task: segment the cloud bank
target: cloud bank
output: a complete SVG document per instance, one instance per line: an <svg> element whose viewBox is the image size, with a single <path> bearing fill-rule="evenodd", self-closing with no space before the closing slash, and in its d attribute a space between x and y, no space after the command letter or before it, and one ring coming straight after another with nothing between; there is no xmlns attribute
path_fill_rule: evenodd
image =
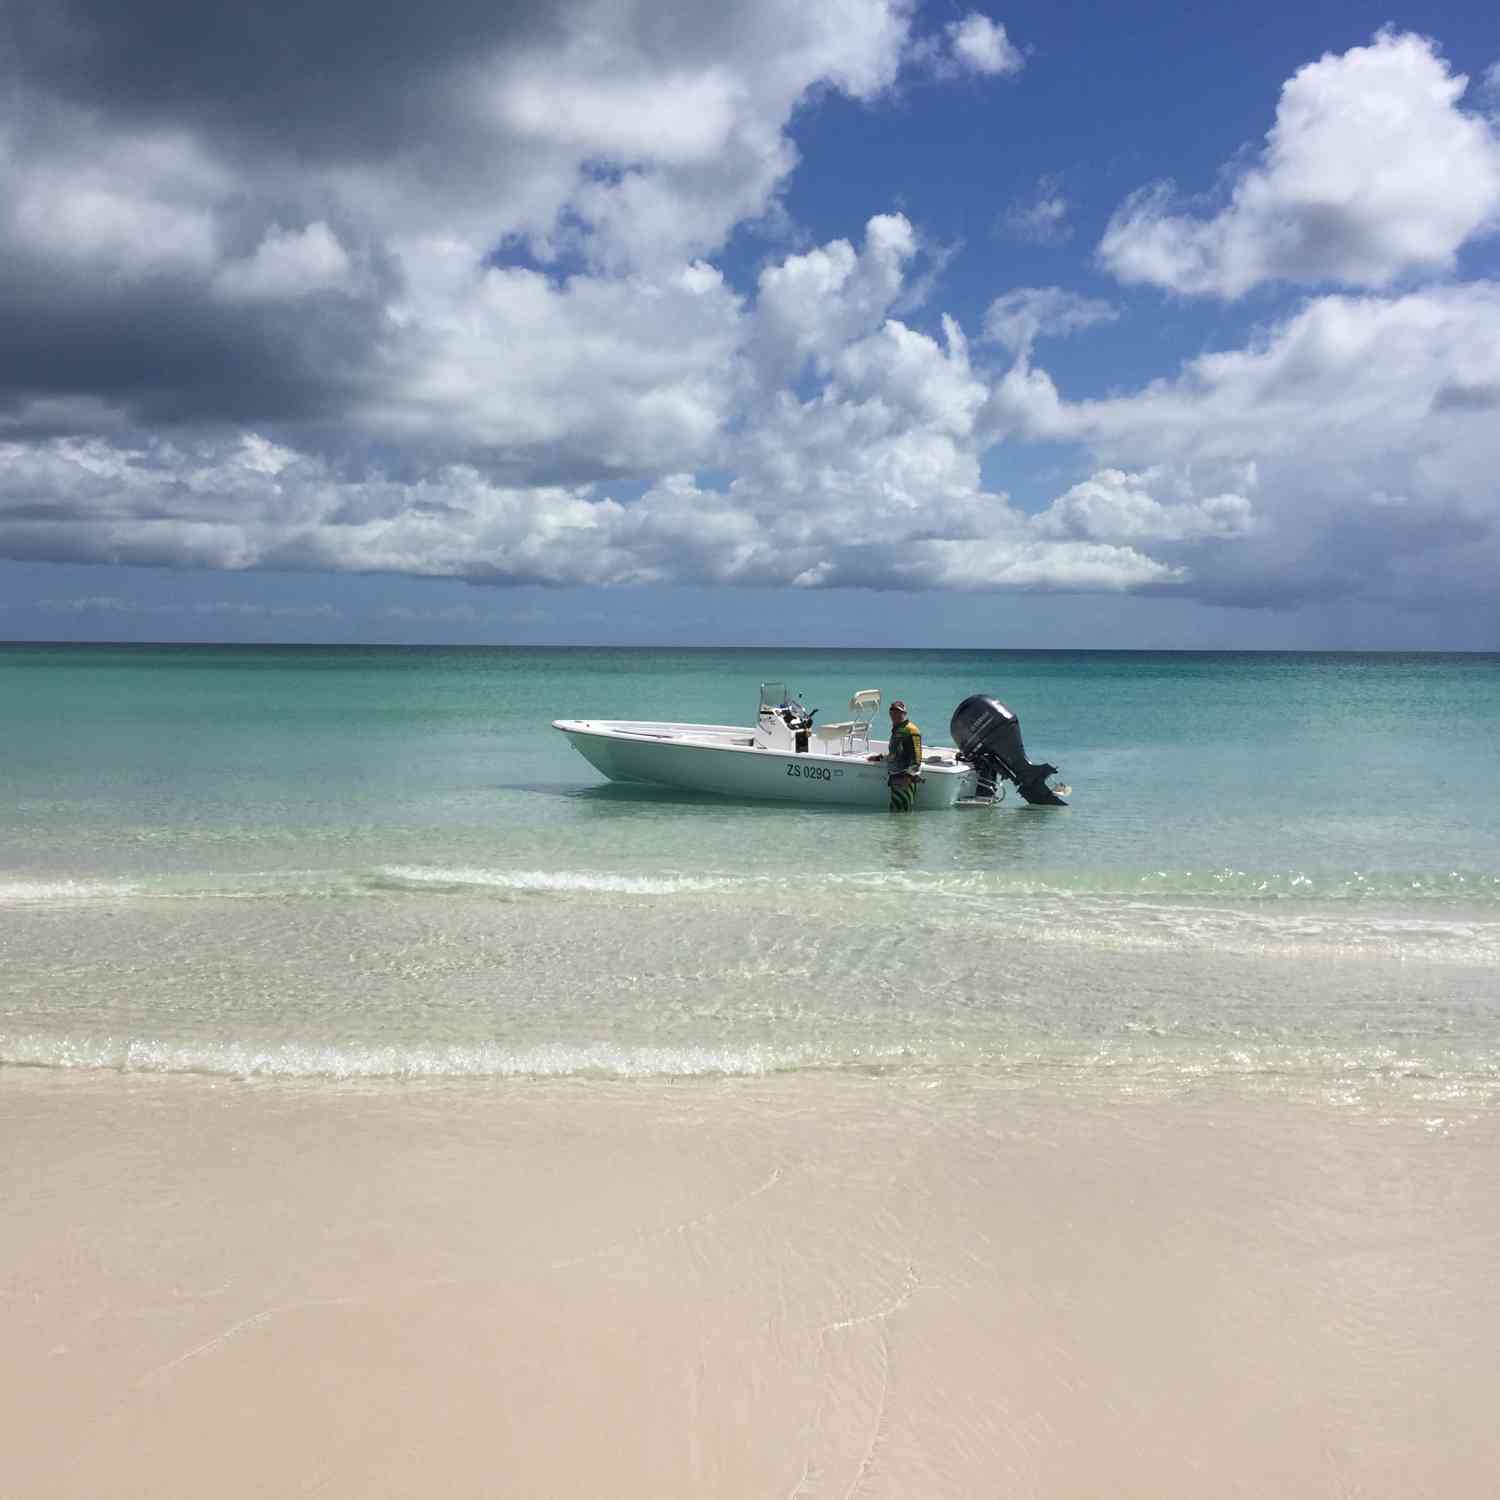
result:
<svg viewBox="0 0 1500 1500"><path fill-rule="evenodd" d="M1500 460L1500 292L1488 282L1429 284L1500 212L1500 144L1430 40L1393 32L1305 67L1285 84L1273 129L1216 214L1184 212L1161 186L1135 193L1114 214L1097 256L1120 283L1231 300L1272 281L1325 288L1270 320L1247 346L1199 357L1163 380L1104 399L1072 400L1035 360L1038 341L1130 319L1129 306L1058 287L997 287L976 342L939 307L917 307L934 254L919 223L877 204L856 235L773 250L755 276L730 282L724 249L737 228L776 224L798 159L793 118L829 92L879 109L905 73L924 69L931 87L1006 88L1025 60L1003 25L976 12L925 33L905 0L770 0L753 8L589 0L546 6L435 0L419 14L331 3L267 23L219 0L144 0L127 14L101 0L11 0L13 46L0 61L0 557L41 561L402 573L492 584L689 584L951 590L1162 591L1258 607L1349 593L1413 603L1484 596L1500 571L1493 478ZM1025 507L985 482L986 461L1021 442L1063 446L1077 472ZM1049 232L1059 236L1067 205L1044 181Z"/></svg>

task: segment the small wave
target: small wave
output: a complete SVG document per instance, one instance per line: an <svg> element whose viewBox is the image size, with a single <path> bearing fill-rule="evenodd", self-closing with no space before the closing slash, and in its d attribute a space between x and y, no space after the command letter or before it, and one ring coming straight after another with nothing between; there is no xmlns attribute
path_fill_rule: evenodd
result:
<svg viewBox="0 0 1500 1500"><path fill-rule="evenodd" d="M1028 899L1059 902L1207 902L1286 912L1319 905L1436 911L1448 902L1478 912L1500 904L1500 875L1483 872L1330 872L1218 870L1092 871L813 869L635 873L604 870L393 864L362 869L247 871L236 874L183 874L121 880L55 875L48 878L0 878L0 907L127 900L199 901L348 899L363 896L440 895L678 898L726 894L749 903L823 894L831 901L908 897L986 906Z"/></svg>
<svg viewBox="0 0 1500 1500"><path fill-rule="evenodd" d="M1366 916L1363 911L1312 914L1294 909L1267 911L1241 899L1234 904L1196 905L1191 897L1168 902L1080 897L1051 903L1016 902L1012 935L1032 942L1121 951L1210 952L1223 956L1292 959L1318 963L1358 957L1435 962L1486 969L1500 963L1500 924L1493 922L1430 920L1416 917Z"/></svg>
<svg viewBox="0 0 1500 1500"><path fill-rule="evenodd" d="M554 1043L509 1050L500 1044L339 1046L319 1043L181 1042L147 1039L26 1037L0 1038L0 1065L68 1070L199 1074L222 1077L344 1080L367 1079L408 1079L415 1080L550 1077L606 1077L626 1079L756 1076L807 1068L869 1068L913 1060L907 1048L855 1048L837 1057L806 1048L623 1045Z"/></svg>
<svg viewBox="0 0 1500 1500"><path fill-rule="evenodd" d="M1500 875L1483 872L1355 872L1253 871L1227 868L1204 870L1099 870L1042 872L1034 875L1011 871L924 872L902 871L843 871L807 878L832 886L965 897L1090 897L1229 898L1245 901L1399 902L1457 900L1481 903L1500 902Z"/></svg>
<svg viewBox="0 0 1500 1500"><path fill-rule="evenodd" d="M1384 1045L1344 1048L1271 1045L1164 1050L1118 1043L1048 1047L1015 1043L990 1048L923 1046L804 1048L621 1045L555 1043L510 1050L498 1044L344 1046L323 1044L7 1037L0 1033L0 1065L62 1071L200 1076L273 1082L473 1082L536 1079L647 1081L760 1077L797 1072L882 1075L951 1073L1016 1083L1087 1085L1090 1081L1126 1091L1234 1080L1249 1087L1306 1088L1355 1104L1364 1089L1402 1088L1421 1098L1451 1102L1500 1097L1500 1055L1491 1050L1463 1054L1412 1055Z"/></svg>
<svg viewBox="0 0 1500 1500"><path fill-rule="evenodd" d="M407 866L387 866L377 871L372 883L387 889L498 890L502 891L647 895L670 895L718 891L742 882L734 876L636 876L593 872L522 870L513 871L475 868L434 868Z"/></svg>
<svg viewBox="0 0 1500 1500"><path fill-rule="evenodd" d="M1140 874L1133 885L1137 893L1173 896L1220 895L1244 899L1346 901L1474 900L1500 902L1500 875L1474 871L1382 872L1355 871L1311 872L1296 870L1262 872L1226 868L1199 872L1161 870Z"/></svg>
<svg viewBox="0 0 1500 1500"><path fill-rule="evenodd" d="M0 906L58 903L126 897L136 894L138 887L128 883L69 879L43 880L0 880Z"/></svg>
<svg viewBox="0 0 1500 1500"><path fill-rule="evenodd" d="M1481 904L1500 903L1500 875L1479 872L1391 873L1218 870L1062 871L1031 874L1008 870L939 871L863 870L821 871L811 868L783 871L631 874L599 871L393 865L380 867L366 883L374 889L399 892L478 891L591 895L677 896L734 891L753 899L759 893L846 891L877 895L986 899L1042 898L1213 899L1296 905L1301 902L1376 903L1463 901Z"/></svg>

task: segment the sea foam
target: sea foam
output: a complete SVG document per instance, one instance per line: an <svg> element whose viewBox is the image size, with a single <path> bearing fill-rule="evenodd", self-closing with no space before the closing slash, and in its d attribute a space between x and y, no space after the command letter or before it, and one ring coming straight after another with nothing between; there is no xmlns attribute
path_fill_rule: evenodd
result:
<svg viewBox="0 0 1500 1500"><path fill-rule="evenodd" d="M388 888L465 889L528 892L589 893L665 896L722 890L739 882L729 876L635 876L600 872L389 866L380 868L373 882Z"/></svg>
<svg viewBox="0 0 1500 1500"><path fill-rule="evenodd" d="M0 906L71 902L127 898L137 894L139 887L133 883L56 878L43 880L0 880Z"/></svg>

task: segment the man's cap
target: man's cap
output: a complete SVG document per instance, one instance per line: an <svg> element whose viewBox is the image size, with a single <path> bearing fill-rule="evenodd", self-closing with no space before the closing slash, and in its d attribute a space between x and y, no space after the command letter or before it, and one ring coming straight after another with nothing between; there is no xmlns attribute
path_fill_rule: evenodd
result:
<svg viewBox="0 0 1500 1500"><path fill-rule="evenodd" d="M892 701L889 708L893 711L899 711L903 713L907 712L907 706L904 700L897 699Z"/></svg>

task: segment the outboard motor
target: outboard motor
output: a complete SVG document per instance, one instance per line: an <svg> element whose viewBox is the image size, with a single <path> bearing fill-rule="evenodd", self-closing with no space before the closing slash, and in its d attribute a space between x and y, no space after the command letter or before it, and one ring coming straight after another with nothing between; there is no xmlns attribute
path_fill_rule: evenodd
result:
<svg viewBox="0 0 1500 1500"><path fill-rule="evenodd" d="M1033 764L1027 758L1016 715L993 697L977 695L965 699L954 712L949 727L961 758L973 765L978 773L977 795L982 798L995 796L997 778L1002 776L1016 785L1022 798L1031 805L1067 805L1046 783L1046 777L1056 774L1057 768L1047 763Z"/></svg>

